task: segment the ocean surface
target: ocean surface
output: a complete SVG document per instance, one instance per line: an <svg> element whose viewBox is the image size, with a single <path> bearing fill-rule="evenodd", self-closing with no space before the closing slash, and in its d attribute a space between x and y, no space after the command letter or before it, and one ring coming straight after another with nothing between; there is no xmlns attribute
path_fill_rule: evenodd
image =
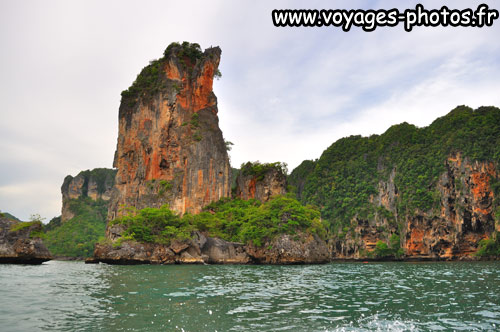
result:
<svg viewBox="0 0 500 332"><path fill-rule="evenodd" d="M154 266L144 265L136 266L86 265L81 262L50 261L38 266L0 265L0 331L242 331L500 331L500 262L364 263L334 263L326 265L285 266L209 266L191 265Z"/></svg>

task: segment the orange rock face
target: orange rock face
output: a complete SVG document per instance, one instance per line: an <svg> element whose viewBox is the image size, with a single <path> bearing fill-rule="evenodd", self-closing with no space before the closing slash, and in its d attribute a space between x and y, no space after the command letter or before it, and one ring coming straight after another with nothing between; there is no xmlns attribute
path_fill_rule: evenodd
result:
<svg viewBox="0 0 500 332"><path fill-rule="evenodd" d="M409 239L406 243L406 248L408 253L413 255L417 254L421 254L425 252L426 251L424 247L424 231L419 228L415 228L410 231L410 234Z"/></svg>
<svg viewBox="0 0 500 332"><path fill-rule="evenodd" d="M406 258L415 259L442 259L446 260L470 258L477 251L479 241L485 238L489 238L495 230L495 224L493 206L494 194L490 184L490 178L499 176L493 163L483 162L472 162L467 158L463 158L459 153L449 157L446 163L446 171L441 176L437 184L441 199L440 208L435 211L417 211L413 214L398 215L397 202L399 195L394 182L396 170L392 171L387 182L379 183L378 194L371 197L371 203L392 213L393 217L392 222L384 217L377 213L372 219L366 220L356 218L352 221L357 225L352 233L344 234L345 238L334 243L332 250L334 258L366 258L367 253L374 250L377 241L383 241L389 243L390 234L400 234L401 246L404 250ZM396 220L405 226L398 230L395 225Z"/></svg>
<svg viewBox="0 0 500 332"><path fill-rule="evenodd" d="M236 197L244 200L255 199L265 202L269 200L273 196L286 194L286 189L287 185L285 176L275 169L269 169L263 177L259 179L254 175L247 175L239 174L237 180Z"/></svg>
<svg viewBox="0 0 500 332"><path fill-rule="evenodd" d="M156 207L167 204L178 213L198 213L206 205L221 198L230 196L230 170L229 161L223 137L218 125L217 99L212 91L213 78L219 64L221 51L218 47L208 49L193 59L183 53L182 47L178 44L164 58L159 60L160 68L159 77L153 77L161 82L147 91L141 91L133 102L123 97L120 108L118 141L115 156L114 165L118 170L115 189L112 196L108 217L112 219L121 214L121 207L132 206L137 208Z"/></svg>
<svg viewBox="0 0 500 332"><path fill-rule="evenodd" d="M494 166L491 162L490 164L483 164L482 167L479 171L473 171L471 175L472 182L472 186L471 190L473 194L473 199L475 203L474 213L480 213L484 215L491 213L491 204L489 204L493 197L493 193L490 187L490 177L495 174L494 170Z"/></svg>
<svg viewBox="0 0 500 332"><path fill-rule="evenodd" d="M417 258L449 259L464 258L476 252L478 243L481 239L488 238L494 230L495 226L494 219L493 202L494 194L490 186L490 176L496 176L496 170L492 163L471 162L457 154L447 159L447 172L442 175L438 184L438 188L441 194L441 213L437 216L430 216L422 211L419 215L406 218L406 228L405 247L407 256Z"/></svg>

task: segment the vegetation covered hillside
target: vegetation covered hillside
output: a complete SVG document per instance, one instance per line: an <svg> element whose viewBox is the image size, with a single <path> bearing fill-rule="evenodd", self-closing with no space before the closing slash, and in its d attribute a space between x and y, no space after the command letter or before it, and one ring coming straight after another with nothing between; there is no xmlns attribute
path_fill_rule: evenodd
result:
<svg viewBox="0 0 500 332"><path fill-rule="evenodd" d="M392 126L383 135L373 135L369 137L353 136L343 138L334 143L315 161L306 160L294 170L289 177L289 183L295 186L298 198L302 202L320 207L322 217L328 220L336 234L350 229L352 218L371 220L377 214L382 214L400 227L405 217L420 212L432 215L439 207L441 195L437 185L440 177L446 170L446 161L450 156L458 153L464 158L474 161L484 161L491 162L498 167L500 160L500 109L493 107L481 107L475 110L465 106L459 106L446 115L437 119L429 127L419 128L407 123ZM373 204L373 197L379 193L379 181L388 181L392 173L394 177L396 205L392 211ZM493 175L489 182L496 198L493 204L498 208L500 191L500 181ZM496 212L497 219L500 214Z"/></svg>
<svg viewBox="0 0 500 332"><path fill-rule="evenodd" d="M94 245L99 239L105 235L107 208L107 202L100 199L95 201L87 197L82 197L77 199L71 199L70 208L76 213L73 218L61 224L60 217L53 218L45 227L45 231L44 242L52 254L57 256L74 257L90 257L93 253Z"/></svg>
<svg viewBox="0 0 500 332"><path fill-rule="evenodd" d="M106 222L108 206L109 194L114 184L114 178L116 174L116 170L101 168L83 171L75 177L69 176L65 178L61 189L63 197L63 215L68 216L66 220L60 216L52 219L44 228L45 233L44 238L44 242L52 254L56 256L77 257L88 257L92 256L95 243L105 235Z"/></svg>

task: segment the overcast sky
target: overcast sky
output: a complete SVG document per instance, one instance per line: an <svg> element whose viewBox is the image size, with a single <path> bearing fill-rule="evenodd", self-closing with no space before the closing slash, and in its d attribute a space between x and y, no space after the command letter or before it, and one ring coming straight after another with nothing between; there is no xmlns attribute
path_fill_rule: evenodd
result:
<svg viewBox="0 0 500 332"><path fill-rule="evenodd" d="M173 41L197 42L204 48L219 45L222 50L220 69L223 77L213 85L218 98L220 126L226 139L235 144L230 154L233 166L239 167L242 162L259 160L263 162L285 161L291 170L303 160L318 158L326 148L339 138L357 134L366 135L383 133L389 126L405 121L420 126L426 126L458 105L465 104L475 108L482 105L500 106L500 21L488 28L416 28L409 34L400 26L367 33L357 27L346 33L337 28L277 28L272 25L271 9L302 8L310 9L413 8L420 2L427 8L439 8L444 4L456 9L473 8L484 2L499 10L500 1L279 1L44 1L0 1L0 210L9 212L26 221L35 212L48 219L60 214L61 202L60 187L66 175L98 167L111 167L116 144L120 92L129 87L141 69L151 60L162 56L164 49Z"/></svg>

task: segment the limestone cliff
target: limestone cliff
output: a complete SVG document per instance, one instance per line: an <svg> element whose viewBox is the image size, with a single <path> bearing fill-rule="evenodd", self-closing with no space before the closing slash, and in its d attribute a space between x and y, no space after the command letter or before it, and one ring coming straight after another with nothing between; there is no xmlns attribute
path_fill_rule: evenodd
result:
<svg viewBox="0 0 500 332"><path fill-rule="evenodd" d="M403 244L407 255L412 257L435 258L443 258L447 259L465 257L476 252L480 239L489 238L495 230L495 224L493 206L494 194L490 185L490 178L498 178L498 172L492 162L472 162L467 158L462 158L459 153L446 160L446 172L439 178L438 189L441 194L441 200L440 211L435 214L421 213L415 216L406 218L404 231Z"/></svg>
<svg viewBox="0 0 500 332"><path fill-rule="evenodd" d="M212 90L214 76L220 74L218 68L221 52L220 48L216 47L209 48L202 52L197 44L185 43L181 45L174 43L167 48L162 58L151 62L149 66L145 67L132 86L123 92L119 113L119 132L114 164L118 171L107 218L112 219L120 215L120 209L125 206L133 206L139 209L146 207L159 207L167 203L172 210L181 214L188 212L195 213L200 212L202 207L221 198L230 196L231 170L224 140L218 125L217 99Z"/></svg>
<svg viewBox="0 0 500 332"><path fill-rule="evenodd" d="M236 188L235 197L246 200L251 199L256 199L266 203L272 196L286 194L287 185L286 176L286 165L279 163L262 164L258 162L253 163L249 162L243 165L236 179Z"/></svg>
<svg viewBox="0 0 500 332"><path fill-rule="evenodd" d="M493 162L471 162L469 158L463 158L460 153L452 154L445 162L446 170L440 177L437 186L441 198L439 208L428 211L417 210L414 214L407 213L398 215L397 204L399 193L394 181L397 170L393 169L387 181L380 181L377 194L372 197L371 202L378 206L377 213L371 218L354 218L352 222L354 226L353 230L346 232L341 238L337 239L332 249L334 258L366 258L375 250L377 241L389 243L391 235L400 233L400 245L404 250L404 257L408 259L470 259L477 250L479 241L483 239L490 238L495 230L499 231L499 225L495 223L495 213L493 209L494 193L490 185L490 179L498 179L498 172ZM398 228L398 224L404 226Z"/></svg>
<svg viewBox="0 0 500 332"><path fill-rule="evenodd" d="M346 137L338 140L329 146L318 159L304 162L294 169L288 180L303 204L312 204L319 207L322 218L328 222L332 239L330 243L333 258L384 258L397 257L405 259L476 259L476 253L482 257L499 257L500 241L498 223L500 219L500 185L498 169L500 162L500 109L492 106L485 106L475 109L462 105L455 108L426 127L417 127L408 123L393 125L380 135Z"/></svg>
<svg viewBox="0 0 500 332"><path fill-rule="evenodd" d="M70 200L82 197L88 197L95 201L99 199L106 201L110 200L116 174L116 170L102 168L98 168L93 170L82 171L78 175L74 177L70 175L66 176L61 187L62 201L61 221L64 222L74 217L76 213L70 209Z"/></svg>

